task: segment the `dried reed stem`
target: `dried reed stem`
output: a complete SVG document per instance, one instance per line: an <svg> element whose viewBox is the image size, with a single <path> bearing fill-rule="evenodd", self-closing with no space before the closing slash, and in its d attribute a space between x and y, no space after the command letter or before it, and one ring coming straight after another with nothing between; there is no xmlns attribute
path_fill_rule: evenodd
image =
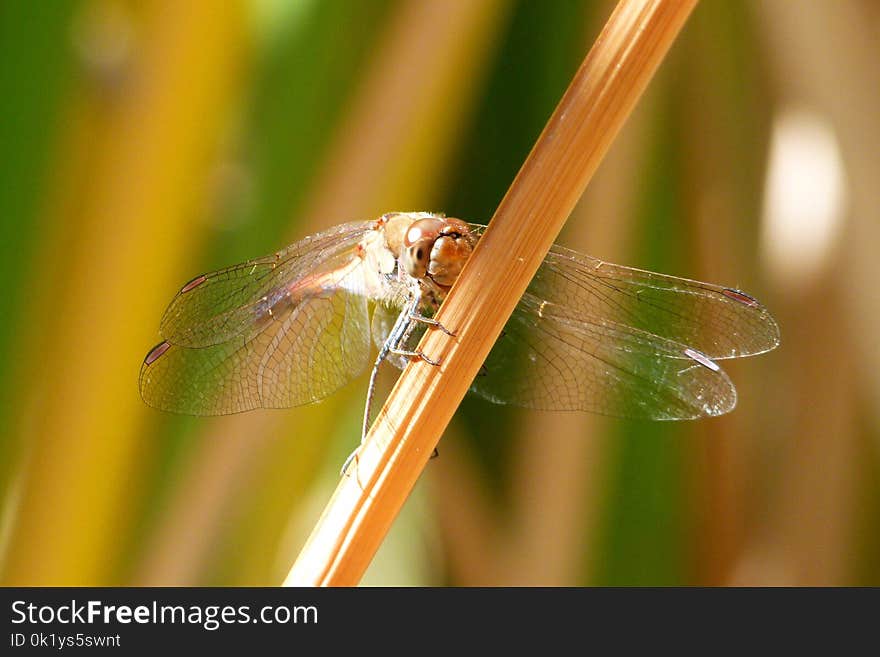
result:
<svg viewBox="0 0 880 657"><path fill-rule="evenodd" d="M503 327L608 148L691 11L697 0L621 0L577 73L502 202L462 274L436 316L442 324L455 332L454 338L437 331L428 331L419 348L442 364L438 367L413 361L402 374L378 416L359 457L339 485L284 584L289 585L355 585L359 581Z"/></svg>

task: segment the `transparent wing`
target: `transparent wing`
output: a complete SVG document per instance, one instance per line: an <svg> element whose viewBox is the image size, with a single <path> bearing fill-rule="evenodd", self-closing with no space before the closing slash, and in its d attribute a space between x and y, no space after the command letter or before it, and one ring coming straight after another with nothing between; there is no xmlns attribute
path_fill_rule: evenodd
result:
<svg viewBox="0 0 880 657"><path fill-rule="evenodd" d="M558 304L558 316L574 321L594 322L609 321L653 334L699 351L713 359L733 358L759 354L775 348L779 343L779 327L769 313L757 300L738 290L708 283L665 275L613 264L554 245L551 249L529 286L528 290L537 300ZM478 232L485 227L474 225Z"/></svg>
<svg viewBox="0 0 880 657"><path fill-rule="evenodd" d="M628 417L658 419L683 419L725 413L736 404L734 385L712 360L760 354L779 345L779 331L776 323L761 303L736 289L615 265L553 245L475 381L471 390L491 401L545 410L583 410Z"/></svg>
<svg viewBox="0 0 880 657"><path fill-rule="evenodd" d="M366 297L339 289L327 295L305 299L251 338L239 337L220 344L199 348L188 348L163 342L150 354L161 351L155 358L148 357L141 369L140 386L142 396L149 405L163 410L198 415L222 415L260 408L283 408L316 401L332 393L365 368L369 352L369 329Z"/></svg>
<svg viewBox="0 0 880 657"><path fill-rule="evenodd" d="M625 417L663 420L686 419L723 414L732 409L737 401L735 389L726 374L708 358L693 349L632 327L601 319L572 321L556 306L526 295L516 309L471 387L473 392L493 402L543 410L578 410Z"/></svg>
<svg viewBox="0 0 880 657"><path fill-rule="evenodd" d="M344 225L295 244L281 253L198 278L183 288L169 308L161 325L165 340L147 354L140 375L140 394L149 405L165 410L198 415L221 415L259 408L282 408L311 402L326 397L365 369L369 353L369 327L363 270L353 253L371 222Z"/></svg>
<svg viewBox="0 0 880 657"><path fill-rule="evenodd" d="M188 283L179 291L166 310L160 324L160 335L171 344L187 347L202 347L220 344L242 334L250 336L262 329L257 319L269 308L277 304L300 280L306 284L316 275L337 269L351 258L352 251L375 223L367 221L343 224L306 238L277 253L197 277Z"/></svg>

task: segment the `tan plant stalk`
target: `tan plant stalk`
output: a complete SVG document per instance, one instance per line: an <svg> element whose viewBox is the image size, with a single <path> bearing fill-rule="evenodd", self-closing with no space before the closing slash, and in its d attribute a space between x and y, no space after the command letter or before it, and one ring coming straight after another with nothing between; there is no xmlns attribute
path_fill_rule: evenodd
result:
<svg viewBox="0 0 880 657"><path fill-rule="evenodd" d="M493 217L470 260L437 315L437 319L456 334L452 338L440 331L428 331L419 348L441 365L413 362L405 369L377 417L358 458L341 481L286 580L287 585L356 585L359 581L514 308L617 133L695 5L697 0L621 0L574 78Z"/></svg>

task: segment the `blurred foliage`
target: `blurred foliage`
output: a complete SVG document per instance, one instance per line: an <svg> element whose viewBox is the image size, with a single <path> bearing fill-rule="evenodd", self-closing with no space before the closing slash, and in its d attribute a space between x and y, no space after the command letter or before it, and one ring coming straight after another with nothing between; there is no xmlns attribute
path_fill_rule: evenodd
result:
<svg viewBox="0 0 880 657"><path fill-rule="evenodd" d="M324 402L306 408L214 419L167 416L144 407L137 394L138 363L155 341L162 309L182 283L201 272L263 255L329 225L393 210L436 210L479 223L487 222L614 5L605 1L279 0L165 2L8 0L0 5L0 269L5 283L0 334L0 492L0 581L7 584L278 584L335 484L339 465L357 441L365 376ZM762 255L762 201L772 124L790 104L810 105L837 132L852 190L844 232L867 221L878 161L861 153L879 138L877 93L846 102L848 92L880 87L880 56L853 16L878 16L867 0L806 5L803 33L791 34L784 10L769 3L701 3L560 238L567 246L638 267L743 287L776 311L784 334L781 351L727 368L740 393L740 406L729 416L697 423L656 424L512 410L467 398L367 576L371 584L608 584L876 584L879 579L878 390L868 371L879 301L853 301L832 259L796 289L777 277ZM797 45L870 79L842 80L835 105ZM876 260L854 254L848 264L877 275Z"/></svg>
<svg viewBox="0 0 880 657"><path fill-rule="evenodd" d="M8 287L0 302L0 312L9 319L0 329L0 363L12 362L16 335L26 329L19 323L20 315L17 311L24 301L29 262L40 234L41 201L44 188L49 183L53 146L59 137L59 124L65 96L71 84L72 64L67 34L75 5L71 3L17 3L5 3L0 9L0 39L3 55L0 65L0 91L4 100L0 109L0 144L4 156L0 181L0 228L0 272ZM10 398L15 392L14 378L6 375L0 383L0 396L4 417L11 416ZM1 442L3 489L7 487L13 455L9 453L14 441L10 439ZM12 369L4 367L6 374Z"/></svg>

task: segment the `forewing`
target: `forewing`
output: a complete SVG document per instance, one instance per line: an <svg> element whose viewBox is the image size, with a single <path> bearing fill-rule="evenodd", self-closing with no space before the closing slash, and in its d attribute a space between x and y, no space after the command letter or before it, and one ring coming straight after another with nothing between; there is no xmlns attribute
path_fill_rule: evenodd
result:
<svg viewBox="0 0 880 657"><path fill-rule="evenodd" d="M281 302L291 289L296 290L298 281L305 281L342 266L353 257L353 251L374 223L369 221L343 224L306 238L277 253L197 277L185 285L172 300L160 323L160 333L165 340L174 345L191 348L219 345L237 337L246 340L263 330L262 322L269 309Z"/></svg>
<svg viewBox="0 0 880 657"><path fill-rule="evenodd" d="M609 322L645 332L693 348L713 359L733 358L763 353L779 345L779 327L769 313L757 300L736 289L651 272L613 264L554 245L527 289L536 299L558 305L557 316L575 322L598 325ZM474 225L473 230L479 234L485 227Z"/></svg>
<svg viewBox="0 0 880 657"><path fill-rule="evenodd" d="M714 359L733 358L763 353L776 347L779 342L779 331L775 320L757 300L735 289L631 268L605 262L554 245L528 289L536 298L557 304L560 315L573 321L594 322L604 320L650 333L697 350Z"/></svg>

